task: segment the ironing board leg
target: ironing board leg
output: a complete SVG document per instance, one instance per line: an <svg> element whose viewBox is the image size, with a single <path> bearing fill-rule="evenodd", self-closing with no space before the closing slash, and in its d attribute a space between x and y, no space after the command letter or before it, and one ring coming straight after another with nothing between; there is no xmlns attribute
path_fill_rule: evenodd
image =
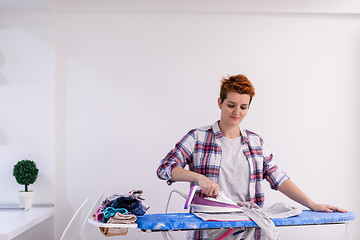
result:
<svg viewBox="0 0 360 240"><path fill-rule="evenodd" d="M163 231L160 233L162 233L164 240L173 240L172 236L170 235L169 231Z"/></svg>
<svg viewBox="0 0 360 240"><path fill-rule="evenodd" d="M343 238L345 240L350 240L351 238L351 236L350 231L351 233L350 226L350 222L346 222L345 225L345 232Z"/></svg>

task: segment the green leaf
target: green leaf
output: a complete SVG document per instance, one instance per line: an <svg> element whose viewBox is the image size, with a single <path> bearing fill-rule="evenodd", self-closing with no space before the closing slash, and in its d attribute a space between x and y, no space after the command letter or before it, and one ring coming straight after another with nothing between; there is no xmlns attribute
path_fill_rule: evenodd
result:
<svg viewBox="0 0 360 240"><path fill-rule="evenodd" d="M36 180L38 175L39 170L36 166L35 162L34 162L30 160L20 160L14 167L13 171L13 175L18 183L21 185L25 185L25 191L27 191L27 185L33 184Z"/></svg>

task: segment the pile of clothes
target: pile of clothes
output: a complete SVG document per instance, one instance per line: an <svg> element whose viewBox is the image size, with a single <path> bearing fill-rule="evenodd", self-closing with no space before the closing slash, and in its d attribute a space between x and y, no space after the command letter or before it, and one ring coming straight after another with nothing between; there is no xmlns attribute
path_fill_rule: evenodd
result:
<svg viewBox="0 0 360 240"><path fill-rule="evenodd" d="M98 222L116 224L135 224L137 217L144 215L149 208L149 206L145 204L144 199L141 195L144 192L141 190L133 190L126 194L114 194L104 200L94 215L94 219ZM100 227L100 231L101 231L103 235L107 236L126 235L128 230L127 228L107 227Z"/></svg>

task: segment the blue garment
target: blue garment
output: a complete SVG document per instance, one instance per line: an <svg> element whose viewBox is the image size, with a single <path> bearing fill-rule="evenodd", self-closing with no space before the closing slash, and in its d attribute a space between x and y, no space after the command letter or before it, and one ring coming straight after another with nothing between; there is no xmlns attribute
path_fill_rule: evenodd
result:
<svg viewBox="0 0 360 240"><path fill-rule="evenodd" d="M145 213L139 200L131 198L132 197L119 197L110 203L109 207L118 208L124 208L136 216L143 216Z"/></svg>

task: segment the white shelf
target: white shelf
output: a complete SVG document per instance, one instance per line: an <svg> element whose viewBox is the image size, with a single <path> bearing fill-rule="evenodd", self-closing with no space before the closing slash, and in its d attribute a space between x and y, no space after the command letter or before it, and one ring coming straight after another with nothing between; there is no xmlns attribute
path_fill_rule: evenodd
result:
<svg viewBox="0 0 360 240"><path fill-rule="evenodd" d="M54 207L33 207L27 211L22 210L19 208L14 208L12 205L12 208L6 208L4 207L0 209L1 218L0 221L0 240L7 240L12 239L17 236L40 223L50 217L54 215Z"/></svg>

